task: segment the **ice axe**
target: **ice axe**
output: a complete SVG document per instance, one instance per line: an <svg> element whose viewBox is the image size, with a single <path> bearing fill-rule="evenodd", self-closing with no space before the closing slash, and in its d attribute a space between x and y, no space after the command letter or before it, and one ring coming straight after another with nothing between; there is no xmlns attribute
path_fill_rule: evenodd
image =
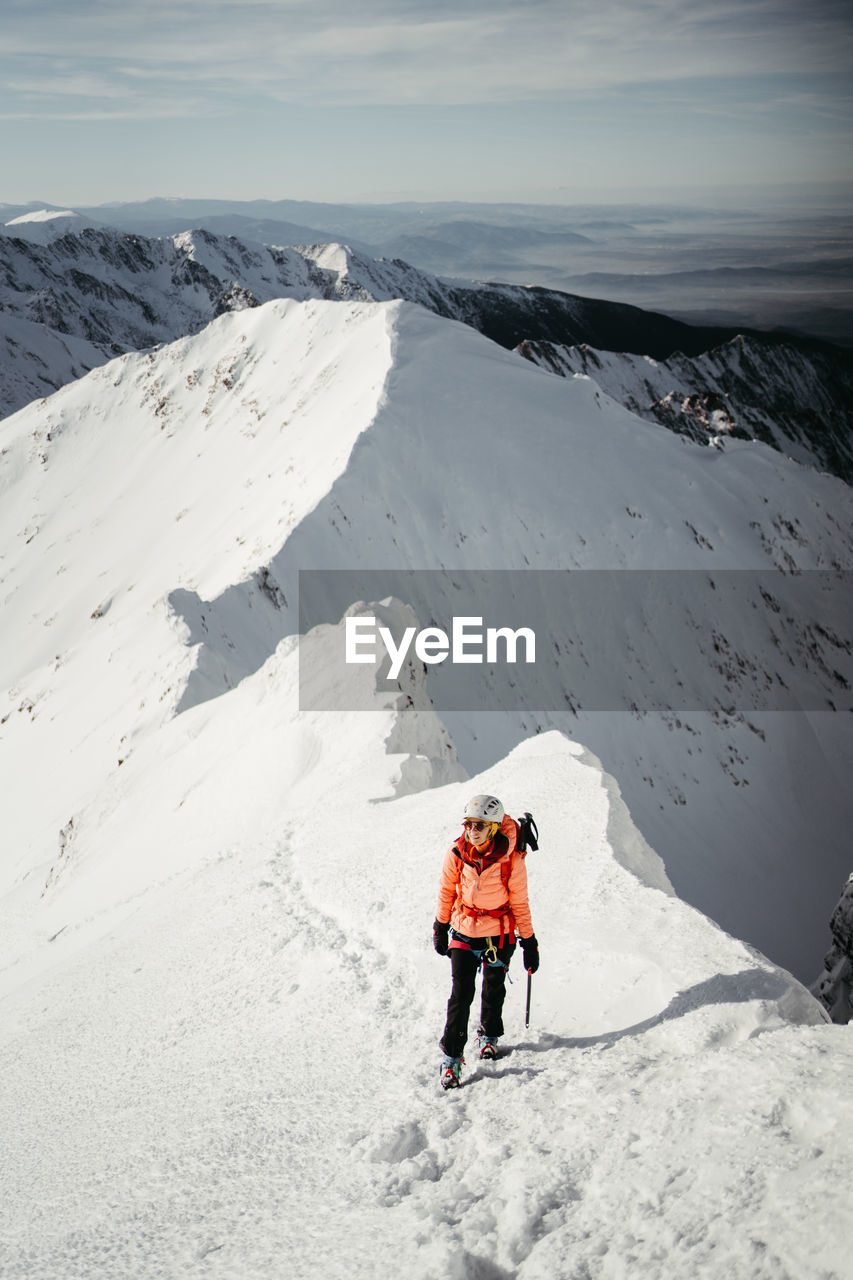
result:
<svg viewBox="0 0 853 1280"><path fill-rule="evenodd" d="M527 989L526 1000L525 1023L525 1028L529 1028L532 981L532 970L527 970Z"/></svg>

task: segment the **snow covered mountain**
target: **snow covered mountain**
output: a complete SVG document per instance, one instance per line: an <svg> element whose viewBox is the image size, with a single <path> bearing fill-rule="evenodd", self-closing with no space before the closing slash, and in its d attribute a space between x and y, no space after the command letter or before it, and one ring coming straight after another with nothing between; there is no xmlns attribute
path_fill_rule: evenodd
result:
<svg viewBox="0 0 853 1280"><path fill-rule="evenodd" d="M740 336L693 359L677 353L662 362L647 356L596 350L586 345L570 347L526 341L518 350L530 360L566 377L581 374L593 378L606 393L646 420L657 422L700 443L724 443L727 438L758 439L801 462L832 473L850 483L853 478L853 363L839 352L830 355L817 349L807 352L790 345L769 343L756 336Z"/></svg>
<svg viewBox="0 0 853 1280"><path fill-rule="evenodd" d="M156 351L123 357L4 423L3 582L6 611L27 622L25 641L11 628L3 637L8 714L21 726L53 687L56 664L85 663L72 685L85 700L93 663L107 662L97 680L116 686L116 719L96 729L84 704L74 716L73 772L83 790L98 786L105 760L122 759L136 732L123 687L149 706L152 678L169 713L219 696L254 672L297 630L298 571L305 569L501 570L634 570L726 571L847 569L853 559L849 488L760 446L738 441L721 455L640 421L583 379L555 379L464 327L405 304L279 302L224 316L200 334ZM476 706L506 708L496 725L488 712L443 713L465 768L476 773L533 731L556 726L583 740L621 781L631 812L682 895L801 976L810 978L824 948L825 922L847 868L848 794L837 782L850 748L840 707L853 680L843 591L836 598L840 616L804 617L778 635L776 587L745 606L767 632L686 623L689 645L722 683L692 703L646 641L634 636L635 659L616 645L610 711L585 694L580 664L558 668L543 691L535 667L514 704L497 685L471 683ZM772 698L747 715L740 677L766 668L775 686L801 672L808 715L781 714ZM52 847L78 805L58 782L53 808L42 802L42 843ZM136 593L153 571L160 575L144 591L158 626L136 669L129 637L140 628ZM563 599L558 591L540 607L546 645L566 647ZM52 775L62 775L70 746L62 735L45 745L38 734L25 739ZM457 590L450 578L430 601L410 595L412 607L453 617ZM16 841L36 838L31 810L8 811ZM371 589L354 577L333 621ZM103 535L104 514L121 508L123 534ZM222 531L209 538L209 503L215 502ZM628 605L622 593L615 598L612 633ZM14 739L16 770L28 767L24 744ZM161 544L176 549L165 562L152 550ZM768 894L764 866L772 866L776 891ZM593 642L607 654L607 626ZM803 848L820 848L820 857L804 861Z"/></svg>
<svg viewBox="0 0 853 1280"><path fill-rule="evenodd" d="M99 224L71 210L39 209L22 213L6 222L2 229L3 234L16 238L20 238L42 244L47 244L67 234L77 234L88 228L98 227Z"/></svg>
<svg viewBox="0 0 853 1280"><path fill-rule="evenodd" d="M286 300L232 313L158 351L126 355L0 423L0 674L0 773L6 782L0 879L0 1042L4 1277L243 1276L346 1277L403 1268L416 1280L440 1276L565 1280L586 1272L724 1280L840 1279L848 1256L852 1040L791 975L672 894L683 883L755 938L768 924L778 957L796 933L814 955L810 918L831 882L833 900L847 852L849 733L840 714L494 714L443 717L417 705L426 674L417 662L389 693L366 664L354 670L358 709L329 712L304 706L304 675L327 682L346 625L338 619L295 638L297 570L382 568L676 568L689 571L850 563L850 489L755 444L709 451L631 415L586 379L557 379L460 325L408 304ZM429 945L439 863L471 789L500 793L511 812L535 811L543 847L530 857L531 900L543 957L526 1031L521 983L510 988L505 1057L488 1069L469 1062L465 1089L443 1097L435 1068L449 974ZM409 604L363 600L350 608L399 624L413 616ZM824 681L831 642L820 654L787 653Z"/></svg>
<svg viewBox="0 0 853 1280"><path fill-rule="evenodd" d="M850 420L852 370L848 353L818 344L780 345L780 339L737 339L735 346L702 355L735 337L733 330L693 327L637 308L536 288L443 280L396 261L378 260L336 244L278 248L198 231L156 240L103 228L51 238L47 244L0 236L0 332L7 354L0 383L0 413L8 413L70 381L121 352L149 347L198 331L219 314L258 305L278 297L416 302L439 315L463 321L505 347L514 348L558 371L586 371L642 417L651 414L675 431L697 430L707 436L703 415L725 428L730 417L736 429L849 479L853 432ZM620 354L612 359L566 353L589 348ZM52 225L27 215L29 228Z"/></svg>
<svg viewBox="0 0 853 1280"><path fill-rule="evenodd" d="M0 1041L4 1276L249 1276L340 1277L404 1267L410 1276L565 1278L600 1271L704 1280L840 1279L848 1254L852 1039L780 964L813 974L848 853L850 735L843 712L675 711L643 712L434 712L422 703L423 663L387 691L369 665L355 667L346 710L312 710L304 684L333 680L345 625L338 615L297 639L299 570L348 569L352 588L369 581L362 568L450 570L440 609L455 610L463 570L676 569L701 579L737 570L850 566L850 488L749 441L712 451L635 417L585 378L558 379L464 326L403 302L282 300L231 312L161 350L125 355L0 423L0 772L5 784L0 890ZM509 989L507 1056L488 1069L469 1062L469 1088L442 1097L435 1068L449 974L429 943L440 857L470 789L500 793L511 812L533 809L543 838L529 877L542 962L525 1031L521 983ZM845 639L783 622L766 599L768 663L802 669L822 695L844 700ZM353 595L349 610L398 625L420 615L409 601ZM733 674L754 633L723 633ZM673 893L673 887L745 940L737 941Z"/></svg>
<svg viewBox="0 0 853 1280"><path fill-rule="evenodd" d="M155 346L198 331L223 312L249 308L278 297L383 300L398 296L400 270L362 258L353 272L353 254L339 246L318 246L311 249L272 248L198 231L162 239L149 239L105 229L66 236L41 246L22 239L0 238L0 261L4 275L0 298L0 315L9 359L4 364L2 412L8 413L123 352ZM413 273L408 288L423 303L431 302L429 278Z"/></svg>

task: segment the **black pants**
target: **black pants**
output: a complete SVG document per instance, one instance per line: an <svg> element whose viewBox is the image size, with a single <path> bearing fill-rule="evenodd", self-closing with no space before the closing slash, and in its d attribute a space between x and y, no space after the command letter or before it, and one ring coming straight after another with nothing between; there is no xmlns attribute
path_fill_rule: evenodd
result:
<svg viewBox="0 0 853 1280"><path fill-rule="evenodd" d="M452 947L449 952L452 971L452 988L447 1007L447 1018L440 1046L444 1053L452 1057L460 1057L466 1043L470 1010L475 995L475 979L481 960L473 951ZM491 966L483 962L480 1024L485 1035L496 1038L504 1034L502 1011L505 995L506 968L515 948L514 943L496 950L500 965Z"/></svg>

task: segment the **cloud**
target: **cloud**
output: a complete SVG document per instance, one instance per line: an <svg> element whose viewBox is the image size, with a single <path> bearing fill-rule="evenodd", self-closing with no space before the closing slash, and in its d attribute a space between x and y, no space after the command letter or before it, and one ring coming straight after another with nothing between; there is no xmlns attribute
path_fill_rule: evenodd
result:
<svg viewBox="0 0 853 1280"><path fill-rule="evenodd" d="M431 0L429 7L414 0L368 0L356 7L339 0L155 0L130 6L110 0L82 0L72 7L59 0L6 0L0 43L0 68L6 113L54 115L163 113L165 105L176 114L233 110L235 103L296 103L308 105L476 104L527 100L564 101L646 85L786 76L817 77L849 73L853 59L853 37L846 0L819 0L807 7L794 0L531 0L523 5L514 0Z"/></svg>

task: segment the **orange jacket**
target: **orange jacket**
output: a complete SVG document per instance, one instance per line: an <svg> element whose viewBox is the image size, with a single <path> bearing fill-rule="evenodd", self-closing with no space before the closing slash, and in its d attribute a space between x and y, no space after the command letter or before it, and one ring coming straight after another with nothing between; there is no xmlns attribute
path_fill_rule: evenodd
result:
<svg viewBox="0 0 853 1280"><path fill-rule="evenodd" d="M477 853L463 834L446 852L441 870L436 917L439 922L448 923L460 933L474 938L495 936L507 931L512 938L514 927L524 939L534 933L528 899L525 857L516 850L518 827L514 819L506 815L495 838L481 853Z"/></svg>

